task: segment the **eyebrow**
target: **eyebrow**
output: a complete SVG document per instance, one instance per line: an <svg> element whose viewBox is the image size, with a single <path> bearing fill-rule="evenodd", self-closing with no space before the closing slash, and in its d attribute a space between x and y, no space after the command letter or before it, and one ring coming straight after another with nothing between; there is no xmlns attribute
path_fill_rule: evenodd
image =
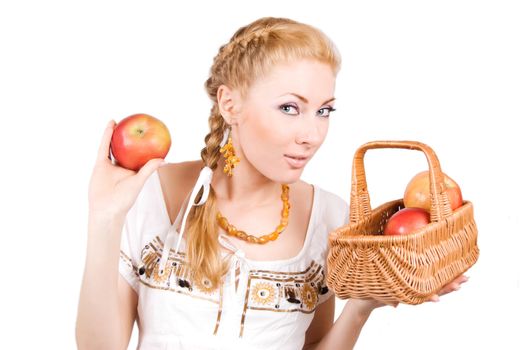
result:
<svg viewBox="0 0 526 350"><path fill-rule="evenodd" d="M292 95L298 98L305 103L309 103L307 99L304 97L300 95L293 93L287 93L279 97L284 96L288 94ZM333 97L332 98L322 103L322 104L326 104L327 103L335 100L337 98Z"/></svg>

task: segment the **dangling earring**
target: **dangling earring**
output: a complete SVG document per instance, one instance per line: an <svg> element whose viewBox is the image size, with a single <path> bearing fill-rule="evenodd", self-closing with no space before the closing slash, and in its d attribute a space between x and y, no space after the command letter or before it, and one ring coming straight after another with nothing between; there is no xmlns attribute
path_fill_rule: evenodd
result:
<svg viewBox="0 0 526 350"><path fill-rule="evenodd" d="M224 135L223 139L220 145L220 152L225 159L225 166L223 170L228 176L232 176L232 170L240 160L239 158L235 156L235 151L232 143L232 139L229 135L231 129L226 129ZM228 142L225 141L228 139Z"/></svg>

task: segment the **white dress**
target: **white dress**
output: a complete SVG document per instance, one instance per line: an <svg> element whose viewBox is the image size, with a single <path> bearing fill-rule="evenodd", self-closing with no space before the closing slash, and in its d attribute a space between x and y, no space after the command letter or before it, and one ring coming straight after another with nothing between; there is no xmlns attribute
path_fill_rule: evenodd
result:
<svg viewBox="0 0 526 350"><path fill-rule="evenodd" d="M211 291L207 280L193 282L185 265L184 239L177 254L173 248L168 255L167 271L161 276L157 273L168 230L172 227L163 197L157 170L149 177L132 208L128 211L122 235L119 272L138 294L138 350L160 349L164 350L187 349L191 350L208 349L295 349L300 349L304 346L305 333L312 320L317 306L327 300L333 294L325 284L328 232L348 223L349 206L342 198L315 185L312 211L304 244L300 252L293 258L274 261L256 261L245 258L241 249L230 254L230 269L220 288ZM220 235L220 244L232 251L236 249L229 241L226 235Z"/></svg>

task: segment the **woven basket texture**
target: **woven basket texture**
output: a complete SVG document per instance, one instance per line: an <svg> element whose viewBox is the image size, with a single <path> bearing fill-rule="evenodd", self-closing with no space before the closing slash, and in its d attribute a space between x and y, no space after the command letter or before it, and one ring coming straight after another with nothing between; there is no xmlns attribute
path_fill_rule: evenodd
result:
<svg viewBox="0 0 526 350"><path fill-rule="evenodd" d="M341 299L356 298L372 298L388 303L398 302L412 305L421 304L439 291L442 287L467 270L477 261L479 254L477 243L477 227L474 220L472 203L464 199L462 207L452 211L447 197L443 174L436 153L428 146L418 141L373 141L360 146L355 153L353 164L349 224L339 228L330 233L329 242L327 286ZM379 148L401 148L424 152L429 166L431 202L430 216L431 223L412 233L399 236L388 236L382 234L388 218L403 207L403 199L391 201L371 210L364 168L364 156L367 150Z"/></svg>

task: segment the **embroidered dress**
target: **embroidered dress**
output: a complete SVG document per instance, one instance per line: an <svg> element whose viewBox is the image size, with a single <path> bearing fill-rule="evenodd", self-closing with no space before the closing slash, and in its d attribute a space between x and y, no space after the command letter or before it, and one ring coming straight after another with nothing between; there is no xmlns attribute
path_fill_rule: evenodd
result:
<svg viewBox="0 0 526 350"><path fill-rule="evenodd" d="M333 294L325 284L328 232L348 223L349 205L340 197L315 185L313 203L304 245L297 255L289 259L269 261L257 261L246 258L243 250L237 250L226 235L221 234L218 239L230 261L230 268L220 288L212 289L208 280L193 280L185 262L185 247L183 238L177 251L173 247L174 240L179 238L179 234L175 229L180 224L185 204L172 226L165 204L157 170L148 178L135 203L127 214L122 234L119 272L138 294L138 349L187 349L191 350L208 349L300 349L304 346L305 333L313 318L316 308ZM164 251L166 264L162 265Z"/></svg>

